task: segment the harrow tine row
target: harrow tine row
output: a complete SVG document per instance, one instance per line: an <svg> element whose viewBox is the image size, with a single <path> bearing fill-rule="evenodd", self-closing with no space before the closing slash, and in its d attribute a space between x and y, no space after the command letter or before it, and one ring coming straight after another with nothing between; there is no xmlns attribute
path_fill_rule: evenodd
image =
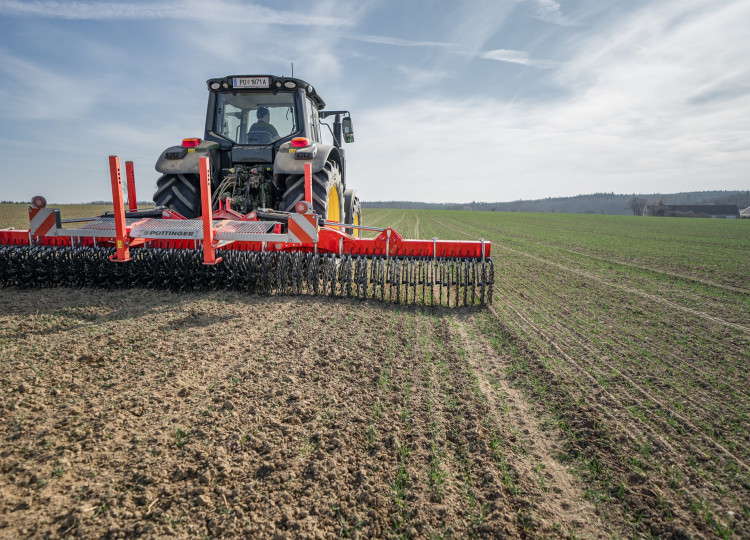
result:
<svg viewBox="0 0 750 540"><path fill-rule="evenodd" d="M124 263L112 263L109 257L115 254L115 248L24 246L0 246L0 287L44 288L54 286L116 288L146 288L183 291L235 290L264 295L318 295L338 297L372 298L394 303L458 306L491 303L495 269L491 259L481 260L472 259L339 256L325 254L218 250L216 256L224 258L218 265L204 265L201 251L168 249L131 249L131 261Z"/></svg>

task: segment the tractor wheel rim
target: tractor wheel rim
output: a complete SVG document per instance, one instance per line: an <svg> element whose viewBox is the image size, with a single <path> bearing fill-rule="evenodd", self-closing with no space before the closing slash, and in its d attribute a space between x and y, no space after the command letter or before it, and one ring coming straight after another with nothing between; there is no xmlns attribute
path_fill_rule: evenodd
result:
<svg viewBox="0 0 750 540"><path fill-rule="evenodd" d="M359 217L358 213L354 213L353 221L353 225L358 226L360 225ZM353 235L356 239L360 237L360 230L358 229L353 229Z"/></svg>
<svg viewBox="0 0 750 540"><path fill-rule="evenodd" d="M339 223L341 222L339 193L338 189L336 185L332 185L330 189L328 197L327 212L326 220Z"/></svg>

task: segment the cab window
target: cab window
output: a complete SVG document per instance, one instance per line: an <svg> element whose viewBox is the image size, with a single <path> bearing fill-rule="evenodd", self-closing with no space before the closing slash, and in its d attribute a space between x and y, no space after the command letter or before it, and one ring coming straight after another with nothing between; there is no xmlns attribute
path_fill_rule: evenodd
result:
<svg viewBox="0 0 750 540"><path fill-rule="evenodd" d="M305 104L306 114L309 119L310 124L311 128L311 133L310 135L313 140L317 142L322 142L321 138L320 129L320 122L318 110L316 106L313 101L306 97L305 100Z"/></svg>
<svg viewBox="0 0 750 540"><path fill-rule="evenodd" d="M287 92L279 92L275 94L268 92L223 92L217 94L214 132L238 144L267 144L294 134L298 132L300 128L297 124L293 93ZM249 137L252 128L255 133L268 133L268 136L258 137ZM261 115L268 110L268 121L259 119L259 110ZM274 128L260 129L268 124Z"/></svg>

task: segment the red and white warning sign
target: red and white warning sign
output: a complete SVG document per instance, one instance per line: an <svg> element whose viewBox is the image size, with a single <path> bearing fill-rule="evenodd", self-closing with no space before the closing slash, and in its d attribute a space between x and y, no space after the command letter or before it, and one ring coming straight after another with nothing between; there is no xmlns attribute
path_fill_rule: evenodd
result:
<svg viewBox="0 0 750 540"><path fill-rule="evenodd" d="M29 232L32 237L41 236L56 236L56 216L54 210L44 207L40 208L34 207L29 207L30 227ZM55 234L49 234L51 230Z"/></svg>
<svg viewBox="0 0 750 540"><path fill-rule="evenodd" d="M314 214L298 214L289 214L288 229L288 234L290 238L290 242L311 243L316 243L318 240L318 233L317 216Z"/></svg>

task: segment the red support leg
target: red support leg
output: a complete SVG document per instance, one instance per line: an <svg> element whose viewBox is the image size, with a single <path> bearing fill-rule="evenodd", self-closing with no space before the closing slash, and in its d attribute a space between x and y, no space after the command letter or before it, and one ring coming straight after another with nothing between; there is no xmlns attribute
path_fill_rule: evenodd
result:
<svg viewBox="0 0 750 540"><path fill-rule="evenodd" d="M212 265L216 264L222 260L221 258L216 259L213 238L214 232L212 222L211 188L210 165L209 158L205 157L201 157L199 162L200 166L201 200L202 208L203 230L203 240L204 260L203 264L208 265Z"/></svg>
<svg viewBox="0 0 750 540"><path fill-rule="evenodd" d="M313 200L312 193L312 176L311 163L304 163L305 190L305 200L310 204L312 209Z"/></svg>
<svg viewBox="0 0 750 540"><path fill-rule="evenodd" d="M132 161L126 161L125 166L126 164L127 189L128 195L128 206L130 211L137 211L137 204L135 184L134 175L134 169Z"/></svg>
<svg viewBox="0 0 750 540"><path fill-rule="evenodd" d="M110 260L117 262L125 262L130 260L128 245L123 195L121 174L120 161L118 156L110 156L109 159L113 200L114 217L116 236L116 246L117 250L116 255L111 256Z"/></svg>

